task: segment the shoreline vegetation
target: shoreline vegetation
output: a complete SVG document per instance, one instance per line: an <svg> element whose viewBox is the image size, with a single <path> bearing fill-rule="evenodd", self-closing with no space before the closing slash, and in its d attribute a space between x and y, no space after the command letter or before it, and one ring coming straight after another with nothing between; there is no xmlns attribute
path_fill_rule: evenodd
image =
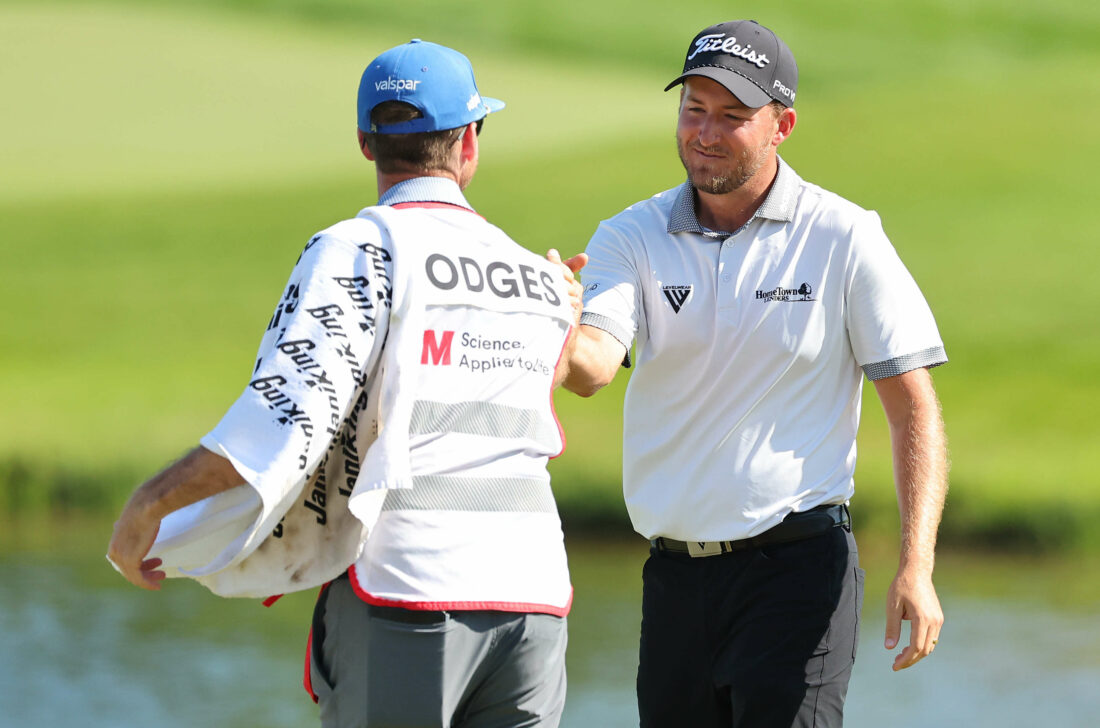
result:
<svg viewBox="0 0 1100 728"><path fill-rule="evenodd" d="M1095 525L1100 519L1100 508L1061 503L977 503L967 496L965 488L957 485L956 492L950 493L939 537L940 547L973 551L1033 555L1100 554ZM0 460L0 511L8 520L28 518L42 522L72 519L102 521L109 526L134 487L155 474L157 468L145 470L135 465L83 470L16 459ZM619 482L599 482L565 468L552 467L554 485L564 529L569 537L590 538L625 538L635 536L623 504ZM858 485L851 506L857 535L888 543L898 537L898 518L895 504L878 489L864 494Z"/></svg>

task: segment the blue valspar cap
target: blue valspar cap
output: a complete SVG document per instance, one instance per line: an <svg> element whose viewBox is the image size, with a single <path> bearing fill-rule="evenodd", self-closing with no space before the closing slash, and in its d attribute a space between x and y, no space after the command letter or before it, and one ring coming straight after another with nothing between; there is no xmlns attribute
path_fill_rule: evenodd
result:
<svg viewBox="0 0 1100 728"><path fill-rule="evenodd" d="M400 134L438 131L462 127L504 107L504 101L481 96L477 88L470 62L464 55L448 47L418 39L413 39L407 43L386 51L371 62L362 75L358 93L358 128L367 133ZM400 101L408 103L420 110L423 117L394 124L372 127L369 116L376 105L385 101Z"/></svg>

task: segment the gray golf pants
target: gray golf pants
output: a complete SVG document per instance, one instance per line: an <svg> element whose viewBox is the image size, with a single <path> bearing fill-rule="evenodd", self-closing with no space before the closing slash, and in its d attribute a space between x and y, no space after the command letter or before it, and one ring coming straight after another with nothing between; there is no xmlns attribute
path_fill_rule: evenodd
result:
<svg viewBox="0 0 1100 728"><path fill-rule="evenodd" d="M565 655L567 638L566 619L545 614L490 611L417 612L399 609L371 607L356 595L346 577L334 581L319 598L315 611L310 666L311 683L319 702L322 728L557 728L561 717L566 692Z"/></svg>

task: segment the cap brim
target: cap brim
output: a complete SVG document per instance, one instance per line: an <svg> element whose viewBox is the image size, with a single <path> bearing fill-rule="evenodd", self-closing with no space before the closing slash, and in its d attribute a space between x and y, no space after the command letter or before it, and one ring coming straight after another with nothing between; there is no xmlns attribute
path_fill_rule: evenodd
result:
<svg viewBox="0 0 1100 728"><path fill-rule="evenodd" d="M493 113L502 110L505 106L505 102L498 99L482 96L481 97L482 102L487 109L487 113Z"/></svg>
<svg viewBox="0 0 1100 728"><path fill-rule="evenodd" d="M708 78L717 82L723 86L749 108L757 108L765 106L774 100L754 83L746 78L734 72L724 68L710 66L693 69L684 73L665 87L665 92L683 82L690 76L700 76Z"/></svg>

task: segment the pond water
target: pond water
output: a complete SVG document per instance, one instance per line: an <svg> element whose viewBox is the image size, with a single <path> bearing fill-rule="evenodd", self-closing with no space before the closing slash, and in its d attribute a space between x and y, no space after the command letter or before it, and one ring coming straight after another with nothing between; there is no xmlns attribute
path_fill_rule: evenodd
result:
<svg viewBox="0 0 1100 728"><path fill-rule="evenodd" d="M214 726L317 726L317 710L301 688L303 653L313 594L289 595L269 609L251 601L218 599L190 582L171 582L162 593L144 593L124 583L101 558L105 538L43 550L0 549L0 726L14 728L68 726L95 728ZM1057 599L1032 598L1037 590L1057 590L1061 573L1076 573L1063 563L1034 561L997 566L1017 586L1016 590L973 586L977 575L987 579L992 569L976 559L939 565L939 590L949 619L935 655L901 674L889 670L893 655L882 648L881 600L890 572L885 561L867 564L869 579L860 651L849 694L846 725L850 728L983 726L1056 728L1100 725L1100 606L1086 601L1060 606ZM563 728L617 728L637 725L633 686L639 618L640 567L646 546L639 540L571 541L569 550L576 594L570 621L569 691Z"/></svg>

